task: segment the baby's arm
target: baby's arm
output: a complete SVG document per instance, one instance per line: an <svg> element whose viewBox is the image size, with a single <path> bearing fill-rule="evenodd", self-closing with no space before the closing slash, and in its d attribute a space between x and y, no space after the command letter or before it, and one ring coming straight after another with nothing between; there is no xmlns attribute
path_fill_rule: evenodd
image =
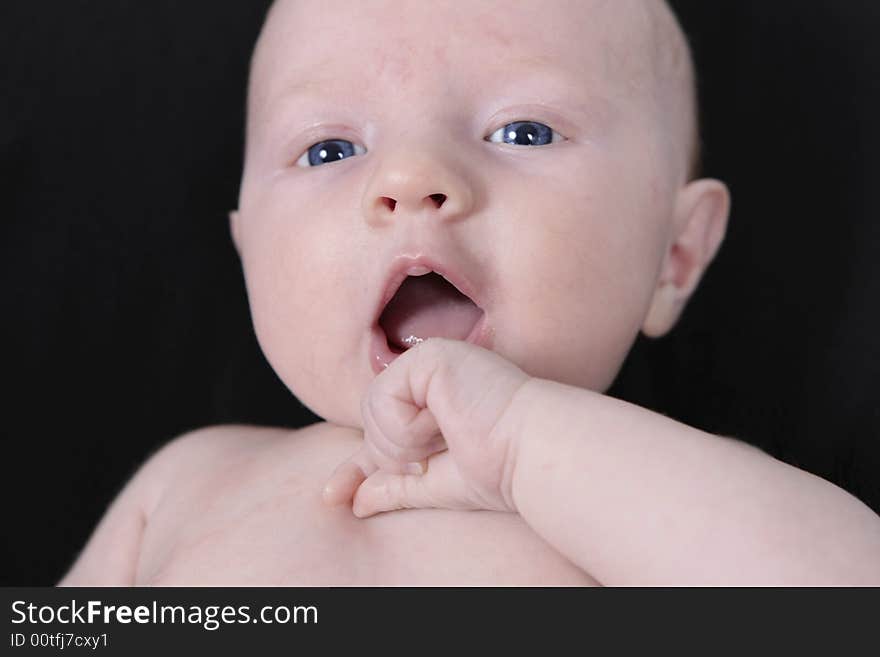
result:
<svg viewBox="0 0 880 657"><path fill-rule="evenodd" d="M880 518L859 500L825 480L781 462L745 443L708 434L628 403L577 388L535 378L523 387L499 431L512 431L521 437L511 491L518 512L542 537L603 583L621 585L880 585Z"/></svg>
<svg viewBox="0 0 880 657"><path fill-rule="evenodd" d="M153 500L157 496L150 468L144 466L124 488L111 505L92 534L85 547L67 574L63 577L57 586L132 586L135 581L135 574L142 536Z"/></svg>
<svg viewBox="0 0 880 657"><path fill-rule="evenodd" d="M373 381L363 400L365 447L337 469L324 491L329 504L351 500L354 513L361 517L402 508L486 509L518 512L540 536L601 583L613 585L880 585L880 518L859 500L827 481L783 463L742 442L708 434L642 408L591 391L531 377L496 353L463 342L432 338L401 355Z"/></svg>
<svg viewBox="0 0 880 657"><path fill-rule="evenodd" d="M148 521L159 501L167 482L171 481L175 474L194 460L204 463L208 452L215 453L218 447L241 433L235 426L205 428L184 435L168 443L155 453L136 473L112 503L92 534L85 547L67 574L59 582L58 586L131 586L135 584L142 537Z"/></svg>

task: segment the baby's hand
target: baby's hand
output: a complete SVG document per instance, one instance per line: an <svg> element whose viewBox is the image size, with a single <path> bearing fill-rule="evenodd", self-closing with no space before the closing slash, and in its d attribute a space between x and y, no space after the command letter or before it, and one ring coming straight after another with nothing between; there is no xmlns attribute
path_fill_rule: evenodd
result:
<svg viewBox="0 0 880 657"><path fill-rule="evenodd" d="M324 489L324 499L329 505L351 502L354 514L361 517L402 508L484 509L515 512L511 492L518 442L508 422L500 422L519 390L531 379L526 373L494 352L460 341L432 338L403 353L369 385L361 405L365 442L361 450L337 468Z"/></svg>

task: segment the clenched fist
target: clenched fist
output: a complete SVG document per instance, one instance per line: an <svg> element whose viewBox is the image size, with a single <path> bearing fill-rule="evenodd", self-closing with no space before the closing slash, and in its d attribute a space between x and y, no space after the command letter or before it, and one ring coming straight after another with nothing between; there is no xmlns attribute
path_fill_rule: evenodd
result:
<svg viewBox="0 0 880 657"><path fill-rule="evenodd" d="M511 491L518 447L518 435L508 412L519 392L532 377L496 353L465 342L432 337L399 356L389 367L375 378L361 400L365 445L353 456L337 468L324 489L324 500L329 504L351 503L354 514L361 517L402 508L482 509L515 512Z"/></svg>

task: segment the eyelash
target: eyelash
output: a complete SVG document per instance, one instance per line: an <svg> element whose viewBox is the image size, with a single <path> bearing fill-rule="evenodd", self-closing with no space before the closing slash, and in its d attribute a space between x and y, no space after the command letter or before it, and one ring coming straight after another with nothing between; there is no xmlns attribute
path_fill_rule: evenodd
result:
<svg viewBox="0 0 880 657"><path fill-rule="evenodd" d="M509 130L509 126L521 126L525 125L540 126L551 133L551 141L546 144L537 144L542 147L566 139L546 124L537 121L519 120L507 123L489 135L485 140L494 143L502 143L502 141L496 141L491 138L508 131L508 138L515 139L521 137L519 129ZM313 144L296 160L295 165L306 169L333 163L333 160L321 162L315 165L311 164L310 152L317 146L335 144L351 144L355 155L366 153L366 149L348 140L340 139L328 139ZM530 142L535 140L532 132L525 132ZM528 146L531 144L507 144L513 146ZM546 132L539 127L535 132L539 133ZM326 147L323 151L323 157L327 157ZM347 158L338 157L336 161ZM503 140L503 136L499 139Z"/></svg>

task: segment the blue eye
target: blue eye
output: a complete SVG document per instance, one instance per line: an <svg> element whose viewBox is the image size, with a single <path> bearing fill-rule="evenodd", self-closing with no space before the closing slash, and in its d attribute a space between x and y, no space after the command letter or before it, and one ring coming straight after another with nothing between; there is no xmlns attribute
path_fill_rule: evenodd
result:
<svg viewBox="0 0 880 657"><path fill-rule="evenodd" d="M297 160L296 165L302 167L313 167L341 160L356 154L362 154L366 152L364 148L354 144L347 140L326 140L317 143L312 146Z"/></svg>
<svg viewBox="0 0 880 657"><path fill-rule="evenodd" d="M512 145L544 145L562 140L560 135L544 124L533 121L517 121L507 124L490 135L486 140L496 143L504 143ZM561 138L555 140L554 136Z"/></svg>

